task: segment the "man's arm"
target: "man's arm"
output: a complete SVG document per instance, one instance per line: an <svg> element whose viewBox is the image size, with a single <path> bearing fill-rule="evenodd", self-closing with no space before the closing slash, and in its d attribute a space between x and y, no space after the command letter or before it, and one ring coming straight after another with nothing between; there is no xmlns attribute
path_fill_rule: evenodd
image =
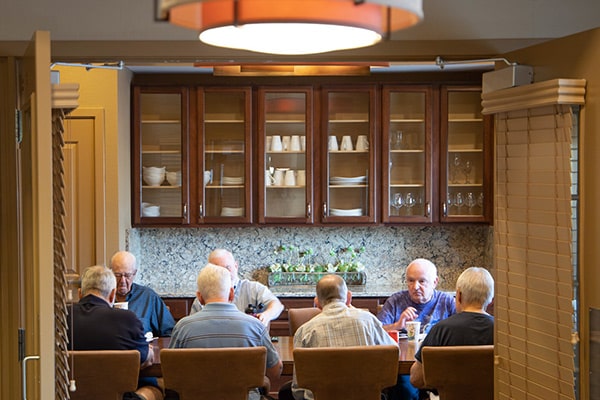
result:
<svg viewBox="0 0 600 400"><path fill-rule="evenodd" d="M281 376L282 368L283 365L281 360L278 360L278 363L269 368L266 369L266 375L271 381L275 381L277 379Z"/></svg>
<svg viewBox="0 0 600 400"><path fill-rule="evenodd" d="M144 369L144 368L148 367L153 364L154 358L153 347L150 343L148 346L148 354L146 358L147 359L143 361L140 367L140 369Z"/></svg>
<svg viewBox="0 0 600 400"><path fill-rule="evenodd" d="M259 320L263 323L263 325L267 326L271 320L276 319L280 315L284 308L284 307L280 300L274 297L267 305L267 306L263 312L256 315Z"/></svg>
<svg viewBox="0 0 600 400"><path fill-rule="evenodd" d="M391 324L384 325L384 329L388 331L393 330L398 330L405 329L406 322L414 320L418 318L417 310L413 307L407 307L401 314L399 319L395 322Z"/></svg>
<svg viewBox="0 0 600 400"><path fill-rule="evenodd" d="M418 388L424 388L425 386L424 378L423 373L423 367L421 362L417 360L415 360L415 361L411 367L410 372L410 383L414 386Z"/></svg>

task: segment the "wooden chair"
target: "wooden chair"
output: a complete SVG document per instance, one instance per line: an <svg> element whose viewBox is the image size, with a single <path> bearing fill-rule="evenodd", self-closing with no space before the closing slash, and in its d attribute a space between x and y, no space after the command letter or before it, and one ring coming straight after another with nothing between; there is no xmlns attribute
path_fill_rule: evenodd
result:
<svg viewBox="0 0 600 400"><path fill-rule="evenodd" d="M297 329L302 325L320 313L322 311L318 308L314 307L307 307L305 308L292 308L288 309L288 317L290 337L291 336L293 337Z"/></svg>
<svg viewBox="0 0 600 400"><path fill-rule="evenodd" d="M395 346L377 346L328 347L312 348L296 348L293 352L295 370L298 387L309 389L313 392L315 400L380 400L382 389L396 385L399 355L399 349Z"/></svg>
<svg viewBox="0 0 600 400"><path fill-rule="evenodd" d="M76 385L76 391L70 393L70 399L75 400L103 399L108 400L121 400L124 393L133 392L137 389L140 366L140 353L136 350L94 350L86 351L68 351L69 360L72 364L72 372Z"/></svg>
<svg viewBox="0 0 600 400"><path fill-rule="evenodd" d="M263 387L268 380L265 375L266 367L266 347L236 347L234 348L208 348L162 349L160 353L161 364L165 388L178 392L179 400L212 399L210 400L246 400L250 389Z"/></svg>
<svg viewBox="0 0 600 400"><path fill-rule="evenodd" d="M468 398L482 400L494 400L494 345L478 345L476 346L442 346L438 347L424 346L421 351L424 379L426 386L437 389L441 400L452 400Z"/></svg>

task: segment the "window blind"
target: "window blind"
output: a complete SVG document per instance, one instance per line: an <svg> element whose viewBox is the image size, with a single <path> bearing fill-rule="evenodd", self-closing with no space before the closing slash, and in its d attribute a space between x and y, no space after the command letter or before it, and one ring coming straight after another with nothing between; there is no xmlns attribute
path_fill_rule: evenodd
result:
<svg viewBox="0 0 600 400"><path fill-rule="evenodd" d="M550 105L497 113L496 118L496 143L497 157L495 241L496 293L495 306L496 328L496 352L498 364L496 371L496 391L499 399L574 399L574 356L572 340L573 308L571 213L571 167L570 162L572 115L569 105Z"/></svg>

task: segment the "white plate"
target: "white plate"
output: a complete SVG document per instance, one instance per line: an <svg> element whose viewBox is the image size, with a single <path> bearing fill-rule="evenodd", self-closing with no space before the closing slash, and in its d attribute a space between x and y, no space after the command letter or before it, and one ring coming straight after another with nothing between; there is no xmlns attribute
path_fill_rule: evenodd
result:
<svg viewBox="0 0 600 400"><path fill-rule="evenodd" d="M239 185L244 183L244 178L242 177L223 177L222 180L222 184L225 185Z"/></svg>
<svg viewBox="0 0 600 400"><path fill-rule="evenodd" d="M339 209L331 208L330 211L330 215L333 216L362 216L363 212L361 208L353 209Z"/></svg>
<svg viewBox="0 0 600 400"><path fill-rule="evenodd" d="M367 178L366 176L360 176L356 177L331 177L330 179L330 183L333 184L344 184L361 183L365 183Z"/></svg>
<svg viewBox="0 0 600 400"><path fill-rule="evenodd" d="M222 207L221 214L221 216L243 216L244 214L244 209L243 207L237 208L226 207Z"/></svg>

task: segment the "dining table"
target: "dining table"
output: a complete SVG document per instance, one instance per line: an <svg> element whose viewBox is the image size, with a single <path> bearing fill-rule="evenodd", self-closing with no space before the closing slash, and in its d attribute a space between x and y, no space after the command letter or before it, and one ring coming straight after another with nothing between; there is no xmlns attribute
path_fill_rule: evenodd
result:
<svg viewBox="0 0 600 400"><path fill-rule="evenodd" d="M293 337L289 336L272 337L272 342L278 353L283 364L282 376L292 376L294 364L293 355ZM409 341L405 338L399 338L398 343L400 349L398 367L398 375L410 374L410 369L414 361L414 357L415 353L418 348L418 344L414 341ZM145 377L162 377L162 372L160 358L160 349L169 347L170 337L161 337L153 341L154 355L154 361L152 365L140 371L140 376Z"/></svg>

